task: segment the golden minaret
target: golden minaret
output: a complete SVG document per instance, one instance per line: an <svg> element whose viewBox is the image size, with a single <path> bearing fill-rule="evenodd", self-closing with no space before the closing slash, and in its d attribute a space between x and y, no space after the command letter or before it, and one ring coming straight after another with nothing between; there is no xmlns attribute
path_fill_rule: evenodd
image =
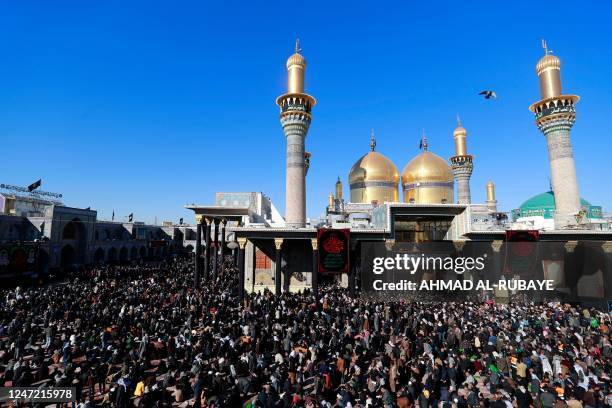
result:
<svg viewBox="0 0 612 408"><path fill-rule="evenodd" d="M536 125L545 136L547 141L552 186L555 202L555 211L554 220L556 229L570 228L578 223L576 216L581 209L572 145L570 141L570 131L575 121L576 116L575 105L580 98L575 95L563 94L560 75L561 63L560 59L552 54L544 40L541 40L545 55L537 62L536 71L539 79L541 100L531 105L529 109L535 114Z"/></svg>
<svg viewBox="0 0 612 408"><path fill-rule="evenodd" d="M295 52L288 59L286 65L288 74L287 93L278 97L276 102L280 109L280 119L286 139L286 194L285 221L287 226L299 228L304 227L306 223L306 193L305 178L310 162L310 153L305 152L305 139L312 119L311 112L312 107L316 104L316 100L311 96L305 93L305 80L306 60L301 54L300 42L296 40Z"/></svg>
<svg viewBox="0 0 612 408"><path fill-rule="evenodd" d="M453 133L453 136L455 144L455 155L448 160L450 160L454 178L457 184L457 200L459 204L470 204L471 202L470 180L473 169L473 156L467 153L467 131L462 125L459 115L457 115L457 126Z"/></svg>
<svg viewBox="0 0 612 408"><path fill-rule="evenodd" d="M493 182L494 181L489 180L486 187L487 193L487 197L486 204L489 211L493 212L497 212L497 201L495 197L495 186Z"/></svg>
<svg viewBox="0 0 612 408"><path fill-rule="evenodd" d="M343 185L341 180L339 176L335 185L336 199L341 201L343 198Z"/></svg>

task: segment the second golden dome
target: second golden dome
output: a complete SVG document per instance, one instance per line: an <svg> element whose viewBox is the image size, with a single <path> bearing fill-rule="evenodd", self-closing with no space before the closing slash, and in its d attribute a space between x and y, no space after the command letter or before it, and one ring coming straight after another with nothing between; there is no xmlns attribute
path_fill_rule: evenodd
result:
<svg viewBox="0 0 612 408"><path fill-rule="evenodd" d="M409 162L405 167L402 173L402 184L420 182L453 182L453 177L452 170L445 160L429 151L423 151Z"/></svg>
<svg viewBox="0 0 612 408"><path fill-rule="evenodd" d="M398 185L400 178L399 172L393 162L385 156L375 150L376 142L372 135L371 146L371 151L359 158L352 167L349 173L349 183L351 194L351 202L371 203L398 202Z"/></svg>
<svg viewBox="0 0 612 408"><path fill-rule="evenodd" d="M450 167L445 160L429 151L425 150L412 159L404 168L402 174L402 183L404 194L404 202L419 204L436 204L453 203L454 187L454 179L452 171Z"/></svg>

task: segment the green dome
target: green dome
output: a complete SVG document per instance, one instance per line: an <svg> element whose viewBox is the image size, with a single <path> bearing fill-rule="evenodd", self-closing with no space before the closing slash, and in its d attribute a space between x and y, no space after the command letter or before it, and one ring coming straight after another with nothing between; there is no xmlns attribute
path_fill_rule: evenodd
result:
<svg viewBox="0 0 612 408"><path fill-rule="evenodd" d="M544 218L551 219L554 217L555 205L554 195L552 191L547 191L549 192L542 193L532 197L525 201L518 209L518 217L522 217L543 216ZM580 200L581 206L588 211L588 218L602 218L602 211L600 206L593 206L585 199L581 198Z"/></svg>

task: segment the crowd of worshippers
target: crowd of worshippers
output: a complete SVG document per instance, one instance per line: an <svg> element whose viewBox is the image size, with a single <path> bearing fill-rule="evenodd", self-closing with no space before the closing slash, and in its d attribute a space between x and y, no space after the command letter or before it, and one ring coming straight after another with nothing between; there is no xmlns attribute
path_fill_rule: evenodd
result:
<svg viewBox="0 0 612 408"><path fill-rule="evenodd" d="M385 302L349 297L348 291L337 286L321 287L318 303L311 292L289 293L277 297L270 291L247 295L243 302L238 298L236 273L230 269L222 270L215 281L206 281L198 291L193 288L193 264L185 259L140 265L91 267L75 272L66 282L0 291L0 386L75 387L78 407L186 406L195 407L496 407L562 407L581 408L612 406L610 383L612 349L610 342L611 316L601 311L560 304L447 303L398 301Z"/></svg>

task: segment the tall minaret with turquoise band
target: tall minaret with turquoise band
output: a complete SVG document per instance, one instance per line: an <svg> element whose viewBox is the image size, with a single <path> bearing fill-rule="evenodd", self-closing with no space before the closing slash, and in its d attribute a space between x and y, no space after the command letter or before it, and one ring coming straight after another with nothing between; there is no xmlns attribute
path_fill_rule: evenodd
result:
<svg viewBox="0 0 612 408"><path fill-rule="evenodd" d="M467 131L462 126L459 116L457 114L457 126L453 133L455 144L455 155L450 158L451 167L457 186L457 202L460 204L471 204L470 178L473 171L473 156L467 153Z"/></svg>
<svg viewBox="0 0 612 408"><path fill-rule="evenodd" d="M306 66L306 60L301 54L299 38L296 42L295 53L289 57L286 64L288 72L288 86L287 93L277 98L276 102L280 109L280 119L287 142L286 155L286 195L285 218L286 226L300 228L306 226L306 193L305 178L310 155L305 150L305 139L312 119L311 110L316 103L316 99L304 92L304 82Z"/></svg>
<svg viewBox="0 0 612 408"><path fill-rule="evenodd" d="M540 84L541 100L531 105L529 109L535 114L536 125L545 136L547 143L552 186L555 202L555 212L554 219L555 229L562 229L574 226L579 223L578 215L581 209L572 145L570 141L570 131L576 118L575 105L579 101L579 96L562 94L562 90L560 74L560 59L552 55L543 39L544 56L537 62L536 70Z"/></svg>

